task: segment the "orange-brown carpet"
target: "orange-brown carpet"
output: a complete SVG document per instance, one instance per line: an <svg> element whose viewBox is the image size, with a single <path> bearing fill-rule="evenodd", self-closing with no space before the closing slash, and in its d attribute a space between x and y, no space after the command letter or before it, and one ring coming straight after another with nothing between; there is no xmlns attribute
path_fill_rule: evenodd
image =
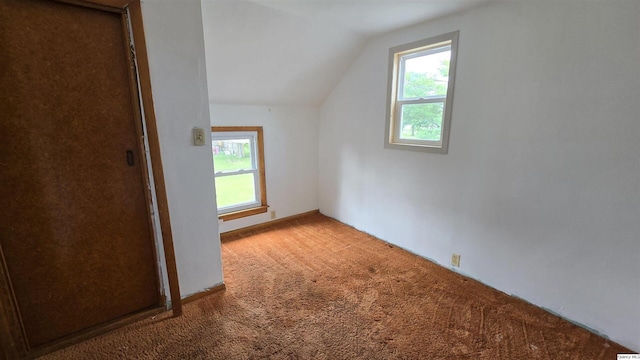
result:
<svg viewBox="0 0 640 360"><path fill-rule="evenodd" d="M529 304L506 295L324 216L317 214L225 239L223 243L223 261L227 290L187 304L182 317L173 319L163 314L46 356L51 359L427 359L615 359L617 354L628 350Z"/></svg>

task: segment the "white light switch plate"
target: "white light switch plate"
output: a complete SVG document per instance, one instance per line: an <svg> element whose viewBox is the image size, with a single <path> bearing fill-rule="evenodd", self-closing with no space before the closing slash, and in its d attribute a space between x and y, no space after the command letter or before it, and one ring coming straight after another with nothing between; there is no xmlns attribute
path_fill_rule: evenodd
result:
<svg viewBox="0 0 640 360"><path fill-rule="evenodd" d="M193 137L194 145L197 146L204 146L206 141L204 130L205 129L199 128L194 128L193 131Z"/></svg>

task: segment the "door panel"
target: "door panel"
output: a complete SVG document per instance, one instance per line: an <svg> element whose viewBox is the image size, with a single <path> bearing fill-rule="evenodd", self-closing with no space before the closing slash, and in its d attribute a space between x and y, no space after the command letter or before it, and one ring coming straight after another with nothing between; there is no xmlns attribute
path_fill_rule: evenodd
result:
<svg viewBox="0 0 640 360"><path fill-rule="evenodd" d="M2 139L0 150L0 241L29 344L35 346L142 309L159 306L160 302L147 195L139 138L138 108L131 91L126 39L121 14L44 0L0 0L0 132ZM133 167L127 163L127 150L133 153Z"/></svg>

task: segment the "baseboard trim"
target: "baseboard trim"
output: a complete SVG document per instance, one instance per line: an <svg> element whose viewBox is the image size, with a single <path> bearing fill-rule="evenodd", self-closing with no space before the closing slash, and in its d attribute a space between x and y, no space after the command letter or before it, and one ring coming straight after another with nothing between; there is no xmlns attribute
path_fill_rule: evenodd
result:
<svg viewBox="0 0 640 360"><path fill-rule="evenodd" d="M206 296L211 295L218 292L226 290L226 285L223 283L216 286L203 290L203 291L192 294L181 299L182 304L185 304L202 298Z"/></svg>
<svg viewBox="0 0 640 360"><path fill-rule="evenodd" d="M226 240L231 237L236 236L243 233L257 230L277 224L294 220L300 218L319 213L319 209L305 212L274 220L269 221L262 223L238 229L226 232L220 234L221 240L222 241Z"/></svg>

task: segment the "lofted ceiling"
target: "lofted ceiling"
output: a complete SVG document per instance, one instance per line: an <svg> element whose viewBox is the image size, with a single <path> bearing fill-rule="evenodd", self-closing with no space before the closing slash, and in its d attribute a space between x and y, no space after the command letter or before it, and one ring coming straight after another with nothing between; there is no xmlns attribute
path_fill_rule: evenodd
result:
<svg viewBox="0 0 640 360"><path fill-rule="evenodd" d="M210 102L217 103L251 105L320 106L370 38L401 28L460 11L492 0L202 0L202 6L208 81Z"/></svg>

